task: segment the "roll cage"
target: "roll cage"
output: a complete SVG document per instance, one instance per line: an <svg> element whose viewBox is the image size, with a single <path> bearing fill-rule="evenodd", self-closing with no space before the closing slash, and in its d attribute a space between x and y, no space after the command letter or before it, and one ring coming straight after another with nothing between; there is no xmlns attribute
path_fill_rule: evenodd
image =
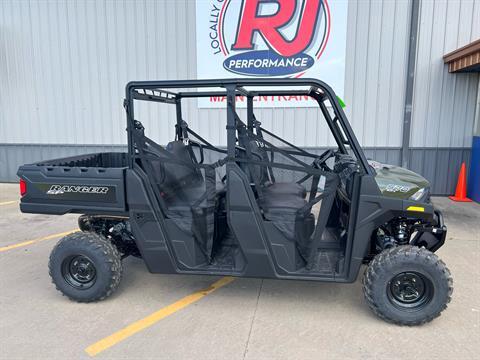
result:
<svg viewBox="0 0 480 360"><path fill-rule="evenodd" d="M365 156L342 109L332 88L322 81L315 79L209 79L207 80L148 81L139 81L129 82L126 87L126 97L124 103L127 114L127 122L129 167L133 168L135 153L133 137L132 133L135 127L134 100L150 101L176 105L176 135L181 139L182 123L182 114L181 101L185 98L197 98L217 96L225 96L227 111L227 148L226 152L229 158L235 158L237 116L235 111L236 99L239 95L247 98L247 129L252 130L255 125L255 117L253 111L253 99L258 96L308 96L314 99L317 103L337 144L339 152L347 155L349 147L358 161L361 173L373 175L373 171L368 164ZM246 87L283 87L279 90L265 89L259 89L247 90ZM205 88L222 88L226 90L213 91ZM185 89L185 91L173 92L169 89ZM328 108L328 102L333 110L333 117ZM298 90L297 87L309 87L309 89ZM288 145L295 148L294 144L284 142ZM292 89L282 89L288 86ZM199 89L193 92L189 89Z"/></svg>

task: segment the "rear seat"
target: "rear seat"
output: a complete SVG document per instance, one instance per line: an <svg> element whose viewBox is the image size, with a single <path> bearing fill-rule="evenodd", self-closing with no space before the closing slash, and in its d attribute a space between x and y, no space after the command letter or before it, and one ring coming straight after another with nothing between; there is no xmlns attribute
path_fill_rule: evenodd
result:
<svg viewBox="0 0 480 360"><path fill-rule="evenodd" d="M206 256L210 258L213 242L215 205L208 202L204 195L206 194L206 184L202 172L199 168L182 164L181 162L176 163L163 161L161 159L152 161L152 165L155 169L155 176L165 207L165 213L168 218L175 220L175 224L183 231L192 235L198 242ZM193 156L193 154L182 141L173 141L166 145L166 150L172 154L172 159L181 161L188 164L196 164L196 160ZM217 188L217 192L224 191L223 187Z"/></svg>
<svg viewBox="0 0 480 360"><path fill-rule="evenodd" d="M156 179L161 191L162 198L165 200L167 207L174 205L191 205L202 196L205 191L205 185L203 176L200 169L177 163L169 162L158 160L154 166L156 171ZM172 141L166 145L166 150L172 154L172 160L177 159L186 163L194 164L194 160L191 156L185 144L180 141Z"/></svg>

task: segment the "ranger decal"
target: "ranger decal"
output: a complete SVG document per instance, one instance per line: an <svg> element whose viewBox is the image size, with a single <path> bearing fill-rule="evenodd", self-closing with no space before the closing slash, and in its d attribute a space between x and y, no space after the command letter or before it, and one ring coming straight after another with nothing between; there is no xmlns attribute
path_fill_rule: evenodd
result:
<svg viewBox="0 0 480 360"><path fill-rule="evenodd" d="M107 194L108 190L108 187L93 186L87 185L52 185L46 193L49 195L58 195L66 193L76 193L97 194Z"/></svg>

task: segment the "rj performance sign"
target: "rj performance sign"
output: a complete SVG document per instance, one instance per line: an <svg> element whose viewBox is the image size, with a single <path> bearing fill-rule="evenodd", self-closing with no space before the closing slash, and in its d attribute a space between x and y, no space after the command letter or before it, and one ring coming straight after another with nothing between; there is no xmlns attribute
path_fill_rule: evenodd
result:
<svg viewBox="0 0 480 360"><path fill-rule="evenodd" d="M346 39L347 1L338 0L196 0L197 23L197 68L198 78L259 77L314 77L325 81L331 85L340 97L343 97ZM258 100L257 106L269 107L302 106L315 106L315 102L300 96L266 97ZM225 107L225 99L221 97L199 99L199 107Z"/></svg>

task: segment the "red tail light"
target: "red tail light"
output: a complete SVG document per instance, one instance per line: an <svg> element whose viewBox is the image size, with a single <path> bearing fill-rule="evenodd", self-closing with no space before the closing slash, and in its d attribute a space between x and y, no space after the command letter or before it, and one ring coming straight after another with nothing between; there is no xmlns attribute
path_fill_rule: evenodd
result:
<svg viewBox="0 0 480 360"><path fill-rule="evenodd" d="M20 184L19 182L20 188L20 192L21 196L24 196L27 192L27 187L26 182L22 179L20 179Z"/></svg>

